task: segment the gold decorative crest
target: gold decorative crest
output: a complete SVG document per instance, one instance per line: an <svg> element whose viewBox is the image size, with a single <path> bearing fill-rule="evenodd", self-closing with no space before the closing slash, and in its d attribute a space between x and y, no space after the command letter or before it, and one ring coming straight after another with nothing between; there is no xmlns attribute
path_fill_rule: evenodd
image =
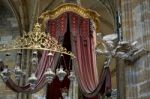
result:
<svg viewBox="0 0 150 99"><path fill-rule="evenodd" d="M47 11L43 13L42 14L40 17L40 19L44 20L44 22L48 20L49 19L54 19L58 17L60 15L66 12L72 12L77 14L83 17L84 18L88 18L92 20L93 20L95 26L97 31L99 31L100 23L99 24L99 19L100 15L94 11L90 10L91 9L86 9L78 5L70 3L67 3L63 4L57 7L53 10L49 11Z"/></svg>
<svg viewBox="0 0 150 99"><path fill-rule="evenodd" d="M71 58L75 58L74 54L72 52L68 52L66 48L62 47L61 44L59 44L57 40L49 35L48 35L44 32L41 31L41 25L38 23L36 23L34 27L33 31L34 32L24 33L22 37L18 37L11 42L11 43L3 45L4 46L0 46L0 51L6 51L18 49L27 49L42 50L46 50L54 52L56 52L69 55L73 57Z"/></svg>

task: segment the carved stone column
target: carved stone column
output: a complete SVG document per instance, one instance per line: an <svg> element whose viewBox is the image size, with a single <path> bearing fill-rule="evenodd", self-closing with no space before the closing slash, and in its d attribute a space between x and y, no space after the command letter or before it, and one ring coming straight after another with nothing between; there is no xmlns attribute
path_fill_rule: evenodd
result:
<svg viewBox="0 0 150 99"><path fill-rule="evenodd" d="M117 62L116 60L116 67L117 69L116 74L117 78L116 76L117 80L117 99L127 99L125 97L126 93L125 86L125 60L118 57L117 59L116 57Z"/></svg>
<svg viewBox="0 0 150 99"><path fill-rule="evenodd" d="M129 42L138 41L138 46L141 47L146 48L144 49L150 50L150 27L149 29L150 24L149 19L150 21L149 14L148 15L150 7L149 5L150 1L148 0L121 0L122 19L123 34L124 40L131 41ZM150 71L150 66L149 57L147 53L144 57L139 57L141 58L132 64L132 66L126 66L126 77L124 78L128 79L126 81L126 90L128 90L126 94L127 99L149 99L150 96L149 91L150 93L149 78L150 76L148 75Z"/></svg>

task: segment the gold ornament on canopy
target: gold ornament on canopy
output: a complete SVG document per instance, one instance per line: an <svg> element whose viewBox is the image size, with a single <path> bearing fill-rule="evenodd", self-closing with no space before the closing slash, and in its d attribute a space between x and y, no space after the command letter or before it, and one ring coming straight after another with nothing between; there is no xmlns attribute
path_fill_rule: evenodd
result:
<svg viewBox="0 0 150 99"><path fill-rule="evenodd" d="M68 50L60 45L62 44L59 44L57 40L44 32L41 31L41 25L38 23L36 23L32 32L26 33L24 33L22 37L18 37L11 42L11 43L3 45L4 46L0 46L0 51L7 51L12 50L23 49L27 49L42 50L46 50L52 52L57 52L62 54L66 54L72 57L73 58L75 58L74 54L72 52L66 51Z"/></svg>

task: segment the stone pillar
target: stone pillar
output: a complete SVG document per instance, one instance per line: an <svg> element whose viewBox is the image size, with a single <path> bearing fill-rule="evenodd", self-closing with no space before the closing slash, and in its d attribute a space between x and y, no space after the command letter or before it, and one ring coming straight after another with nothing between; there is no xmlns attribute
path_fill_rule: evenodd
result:
<svg viewBox="0 0 150 99"><path fill-rule="evenodd" d="M149 25L150 27L150 20L149 13L150 5L149 7L150 1L148 0L121 0L122 21L122 23L124 40L130 41L131 43L134 41L138 41L138 45L139 49L140 47L150 50L150 30ZM150 67L149 57L148 55L144 55L146 56L142 57L133 64L130 66L126 66L125 68L126 88L127 92L126 95L127 99L149 99L150 95L150 79L149 81L150 75L149 77Z"/></svg>
<svg viewBox="0 0 150 99"><path fill-rule="evenodd" d="M125 96L126 95L125 92L126 94L125 87L125 63L124 59L119 58L115 59L117 60L116 63L116 67L117 69L116 74L117 78L116 76L117 80L117 99L126 99Z"/></svg>
<svg viewBox="0 0 150 99"><path fill-rule="evenodd" d="M79 87L78 89L78 83L76 78L75 81L73 83L73 98L71 99L77 99L78 97L78 91Z"/></svg>

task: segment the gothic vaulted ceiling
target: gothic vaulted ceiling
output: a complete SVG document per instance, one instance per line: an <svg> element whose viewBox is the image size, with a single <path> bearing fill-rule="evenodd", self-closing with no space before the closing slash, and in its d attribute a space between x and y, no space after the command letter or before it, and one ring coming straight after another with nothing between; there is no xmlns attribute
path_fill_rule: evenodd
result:
<svg viewBox="0 0 150 99"><path fill-rule="evenodd" d="M0 4L5 3L8 7L12 9L16 17L17 18L20 25L24 30L28 31L32 28L35 17L36 15L37 17L37 12L38 0L0 0L1 2ZM106 33L106 34L115 32L114 31L114 9L115 11L114 4L113 0L81 0L81 4L83 7L97 11L100 15L100 20L101 24L100 31L98 32ZM41 13L47 10L53 9L54 8L59 5L63 3L63 0L39 0L39 6L40 10L39 12Z"/></svg>

